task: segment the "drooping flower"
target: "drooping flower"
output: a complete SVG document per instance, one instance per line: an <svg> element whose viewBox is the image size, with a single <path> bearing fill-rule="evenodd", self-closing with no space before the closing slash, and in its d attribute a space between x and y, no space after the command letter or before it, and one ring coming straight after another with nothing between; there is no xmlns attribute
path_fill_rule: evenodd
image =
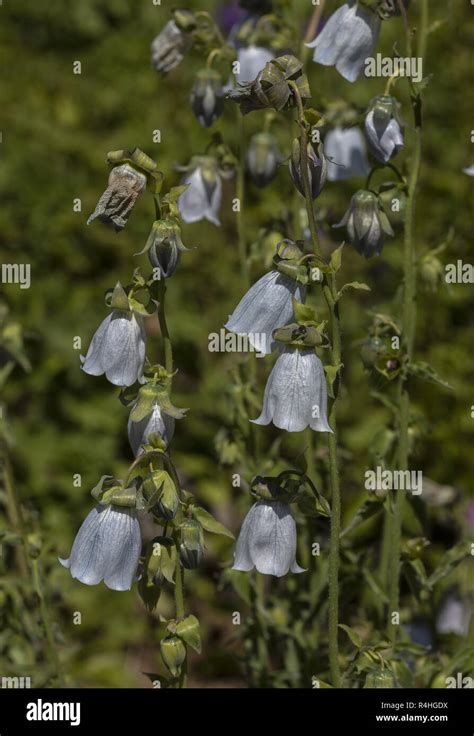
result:
<svg viewBox="0 0 474 736"><path fill-rule="evenodd" d="M311 43L306 45L311 48L315 48L313 60L323 65L335 66L339 73L350 82L354 82L363 72L366 58L371 57L377 43L380 31L381 20L378 14L356 2L352 1L346 3L333 13L322 30Z"/></svg>
<svg viewBox="0 0 474 736"><path fill-rule="evenodd" d="M302 431L308 426L315 431L324 432L332 432L327 420L327 392L325 375L322 363L314 351L288 346L287 345L279 356L268 378L264 394L262 414L252 422L256 424L266 425L272 422L277 428L292 432Z"/></svg>
<svg viewBox="0 0 474 736"><path fill-rule="evenodd" d="M399 104L395 98L385 95L381 95L372 100L367 111L365 121L365 130L370 149L374 156L382 163L386 163L395 157L404 146L403 125L399 110Z"/></svg>
<svg viewBox="0 0 474 736"><path fill-rule="evenodd" d="M139 421L133 421L129 416L128 425L128 436L131 447L136 457L143 452L142 445L147 444L149 437L153 434L158 434L162 437L167 447L173 437L175 426L175 419L161 410L159 404L155 403L150 414Z"/></svg>
<svg viewBox="0 0 474 736"><path fill-rule="evenodd" d="M307 148L307 162L311 195L314 200L321 192L326 182L327 172L327 161L322 144L315 144L308 143ZM304 182L302 171L302 155L301 142L300 138L294 138L289 166L290 174L296 187L301 194L305 196Z"/></svg>
<svg viewBox="0 0 474 736"><path fill-rule="evenodd" d="M151 45L151 61L154 68L163 75L167 73L177 66L182 60L191 43L191 38L187 33L183 32L174 20L170 20L164 27L160 33L156 36Z"/></svg>
<svg viewBox="0 0 474 736"><path fill-rule="evenodd" d="M192 109L200 125L204 127L210 127L219 118L223 111L224 107L224 91L221 77L219 73L213 69L205 68L198 72L192 88L190 100Z"/></svg>
<svg viewBox="0 0 474 736"><path fill-rule="evenodd" d="M440 607L436 620L436 629L438 633L444 635L449 634L453 634L464 637L468 635L470 621L473 611L471 604L467 601L460 598L458 594L451 590L444 599Z"/></svg>
<svg viewBox="0 0 474 736"><path fill-rule="evenodd" d="M184 222L191 223L206 219L216 225L220 225L219 213L222 196L222 180L217 161L211 156L194 156L190 165L184 169L187 173L183 180L183 184L188 184L188 187L179 198L179 211Z"/></svg>
<svg viewBox="0 0 474 736"><path fill-rule="evenodd" d="M98 376L105 373L106 377L112 384L123 387L132 385L138 380L142 379L145 359L146 337L142 316L132 311L129 307L128 298L120 284L116 285L112 299L112 312L102 322L93 337L87 353L83 359L82 370L91 375Z"/></svg>
<svg viewBox="0 0 474 736"><path fill-rule="evenodd" d="M293 309L292 298L295 297L300 302L304 301L306 286L276 269L262 276L246 293L230 316L224 327L230 331L240 335L246 335L252 347L261 354L269 354L277 347L272 335L273 331L278 327L285 325L293 319ZM295 244L291 244L283 249L282 256L290 262L292 254L302 256Z"/></svg>
<svg viewBox="0 0 474 736"><path fill-rule="evenodd" d="M147 252L152 267L158 269L161 278L170 278L174 273L179 261L180 253L188 250L184 245L181 238L181 232L178 221L173 218L158 220L154 222L148 238L142 253Z"/></svg>
<svg viewBox="0 0 474 736"><path fill-rule="evenodd" d="M107 188L100 198L94 211L87 220L87 225L97 218L107 224L113 224L117 232L123 229L127 223L131 212L139 196L146 189L147 181L146 175L128 164L124 164L113 167L110 173Z"/></svg>
<svg viewBox="0 0 474 736"><path fill-rule="evenodd" d="M74 541L69 559L60 559L61 564L70 570L71 576L88 585L95 585L103 581L109 589L122 591L130 589L135 577L141 550L141 539L140 528L135 509L110 505L97 504L88 515L81 526Z"/></svg>
<svg viewBox="0 0 474 736"><path fill-rule="evenodd" d="M337 126L328 132L324 140L324 151L327 161L327 177L329 181L345 180L353 177L362 176L366 176L369 170L369 165L367 160L366 145L362 132L358 127L344 128Z"/></svg>
<svg viewBox="0 0 474 736"><path fill-rule="evenodd" d="M236 80L239 83L249 82L255 80L260 71L262 71L266 64L274 58L275 54L267 48L254 45L240 48L237 55L237 60L239 64Z"/></svg>
<svg viewBox="0 0 474 736"><path fill-rule="evenodd" d="M394 236L393 231L387 216L383 210L376 194L367 190L359 190L351 199L350 205L342 220L334 228L345 226L350 241L359 253L367 258L375 254L379 255L383 247L385 235Z"/></svg>
<svg viewBox="0 0 474 736"><path fill-rule="evenodd" d="M254 183L259 187L263 187L269 184L276 176L281 157L276 139L271 133L262 132L253 135L250 141L246 156L246 168Z"/></svg>
<svg viewBox="0 0 474 736"><path fill-rule="evenodd" d="M282 577L290 571L294 573L301 573L306 571L296 563L296 548L297 544L296 525L289 505L280 501L262 500L254 504L248 513L243 523L236 545L233 569L241 571L250 571L255 567L259 573Z"/></svg>

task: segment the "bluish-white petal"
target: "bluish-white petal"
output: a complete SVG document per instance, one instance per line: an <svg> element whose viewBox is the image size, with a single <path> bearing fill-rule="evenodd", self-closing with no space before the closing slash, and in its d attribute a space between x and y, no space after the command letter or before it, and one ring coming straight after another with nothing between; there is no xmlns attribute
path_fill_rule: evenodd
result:
<svg viewBox="0 0 474 736"><path fill-rule="evenodd" d="M206 219L207 219L211 222L217 226L221 226L220 225L219 213L221 204L222 196L222 182L220 176L218 176L212 194L210 202L208 202L205 214Z"/></svg>
<svg viewBox="0 0 474 736"><path fill-rule="evenodd" d="M356 176L364 176L368 173L369 167L367 159L365 141L361 131L358 127L353 127L348 129L336 128L328 132L324 141L325 154L328 160L328 165L327 176L330 181L344 180Z"/></svg>
<svg viewBox="0 0 474 736"><path fill-rule="evenodd" d="M114 311L102 346L102 363L108 380L116 386L131 386L142 376L145 358L146 343L142 317L129 312Z"/></svg>
<svg viewBox="0 0 474 736"><path fill-rule="evenodd" d="M178 205L181 217L185 223L192 223L203 219L206 215L208 207L208 201L202 176L199 166L189 175L184 178L183 184L189 184L188 188L181 194L178 201Z"/></svg>
<svg viewBox="0 0 474 736"><path fill-rule="evenodd" d="M271 271L259 279L248 291L236 307L225 326L230 331L240 334L247 335L252 346L261 353L267 354L275 350L276 344L272 337L273 330L290 322L293 316L292 296L303 303L305 295L305 290L303 286L287 276L276 271Z"/></svg>
<svg viewBox="0 0 474 736"><path fill-rule="evenodd" d="M404 138L399 124L395 119L391 119L380 139L380 147L385 153L384 163L385 163L392 159L404 146Z"/></svg>
<svg viewBox="0 0 474 736"><path fill-rule="evenodd" d="M336 64L336 68L342 76L352 83L361 75L364 70L366 59L372 56L379 37L381 21L378 15L371 11L364 8L360 5L354 5L346 14L341 25L340 35L344 37L344 43L340 45Z"/></svg>
<svg viewBox="0 0 474 736"><path fill-rule="evenodd" d="M155 404L151 413L139 422L133 422L129 416L128 425L128 435L130 444L135 456L138 456L142 451L141 446L147 442L149 436L154 433L160 434L167 446L171 440L174 433L175 423L174 418L161 412L159 405Z"/></svg>
<svg viewBox="0 0 474 736"><path fill-rule="evenodd" d="M239 73L236 76L236 81L240 83L253 81L268 62L274 58L274 55L268 48L251 45L238 50Z"/></svg>
<svg viewBox="0 0 474 736"><path fill-rule="evenodd" d="M250 556L250 540L253 528L252 521L252 511L256 504L255 504L244 519L236 544L234 555L234 562L233 569L240 571L249 571L253 569L254 564Z"/></svg>
<svg viewBox="0 0 474 736"><path fill-rule="evenodd" d="M81 526L74 541L69 560L65 561L70 570L72 577L88 585L95 585L102 581L106 570L107 562L107 555L103 545L104 531L107 524L107 520L110 507L98 505L91 510Z"/></svg>
<svg viewBox="0 0 474 736"><path fill-rule="evenodd" d="M325 65L334 65L338 58L340 48L346 41L344 34L341 31L345 17L350 10L350 6L346 3L335 11L330 17L321 31L311 43L307 44L308 47L315 49L313 58L315 62Z"/></svg>
<svg viewBox="0 0 474 736"><path fill-rule="evenodd" d="M112 312L103 320L93 337L82 366L82 370L83 370L90 375L98 376L103 374L105 370L102 363L102 354L105 337L110 323L112 319Z"/></svg>

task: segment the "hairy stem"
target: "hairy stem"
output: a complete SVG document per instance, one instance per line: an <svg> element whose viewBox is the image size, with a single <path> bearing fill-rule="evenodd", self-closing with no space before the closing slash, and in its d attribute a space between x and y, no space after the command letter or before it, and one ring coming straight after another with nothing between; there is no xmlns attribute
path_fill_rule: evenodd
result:
<svg viewBox="0 0 474 736"><path fill-rule="evenodd" d="M47 645L52 662L53 662L60 687L64 687L65 685L62 667L54 638L49 610L42 584L39 558L36 557L31 560L32 571L33 575L33 583L35 591L38 597L42 624L45 632Z"/></svg>
<svg viewBox="0 0 474 736"><path fill-rule="evenodd" d="M422 130L421 97L414 90L410 79L410 84L414 123L414 144L408 183L408 190L405 217L403 256L404 283L401 326L404 352L408 361L412 359L416 327L417 256L414 235L416 196L420 171L422 144ZM394 500L392 527L391 554L389 569L389 605L388 634L391 640L395 641L398 628L397 618L392 615L399 613L400 585L401 530L404 502L403 492L398 491ZM409 434L410 400L406 374L402 372L398 385L398 428L399 432L398 463L398 470L408 470L409 462ZM421 5L417 53L426 51L428 19L428 0L421 0ZM405 12L404 16L407 52L411 52L412 46L410 30Z"/></svg>

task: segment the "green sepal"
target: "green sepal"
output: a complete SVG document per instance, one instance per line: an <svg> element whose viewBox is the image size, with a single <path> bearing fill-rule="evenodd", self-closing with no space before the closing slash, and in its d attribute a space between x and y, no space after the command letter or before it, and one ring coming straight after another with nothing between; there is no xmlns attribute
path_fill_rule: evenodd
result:
<svg viewBox="0 0 474 736"><path fill-rule="evenodd" d="M336 300L339 300L345 291L349 289L363 290L367 291L371 291L371 288L366 284L362 282L355 281L344 284L337 294Z"/></svg>
<svg viewBox="0 0 474 736"><path fill-rule="evenodd" d="M149 567L155 581L165 579L172 584L174 583L174 576L176 567L177 557L176 547L172 539L168 537L158 536L149 543Z"/></svg>
<svg viewBox="0 0 474 736"><path fill-rule="evenodd" d="M134 487L123 488L123 486L117 485L104 492L99 502L106 505L111 505L129 508L136 508L137 504L137 489Z"/></svg>
<svg viewBox="0 0 474 736"><path fill-rule="evenodd" d="M111 297L110 305L112 309L116 310L127 311L131 311L129 300L127 294L119 281L117 283L113 290Z"/></svg>
<svg viewBox="0 0 474 736"><path fill-rule="evenodd" d="M336 366L334 365L325 365L324 368L326 376L327 381L327 385L328 395L332 398L334 398L334 390L333 388L337 375L343 366L343 363L341 363Z"/></svg>
<svg viewBox="0 0 474 736"><path fill-rule="evenodd" d="M316 312L313 307L303 304L293 297L292 298L292 302L294 314L296 322L300 325L309 326L317 326L317 317Z"/></svg>
<svg viewBox="0 0 474 736"><path fill-rule="evenodd" d="M201 525L208 532L225 536L234 539L234 535L223 524L218 521L207 511L202 507L193 505L191 508L191 512L193 516Z"/></svg>
<svg viewBox="0 0 474 736"><path fill-rule="evenodd" d="M93 498L100 502L102 496L105 491L110 489L114 487L119 487L117 481L114 476L108 475L103 475L98 482L91 491L91 494Z"/></svg>
<svg viewBox="0 0 474 736"><path fill-rule="evenodd" d="M342 262L342 252L344 247L344 243L333 251L330 258L330 265L332 273L336 273L340 270Z"/></svg>
<svg viewBox="0 0 474 736"><path fill-rule="evenodd" d="M343 630L347 634L354 646L358 649L362 649L362 641L360 635L352 628L347 625L343 624L338 624L338 627Z"/></svg>
<svg viewBox="0 0 474 736"><path fill-rule="evenodd" d="M201 648L200 625L198 620L194 615L190 615L177 623L176 630L176 634L195 651L199 654L201 653Z"/></svg>
<svg viewBox="0 0 474 736"><path fill-rule="evenodd" d="M407 367L408 373L416 377L441 386L448 389L452 390L453 388L448 382L441 378L432 366L425 362L420 361L416 363L409 363Z"/></svg>

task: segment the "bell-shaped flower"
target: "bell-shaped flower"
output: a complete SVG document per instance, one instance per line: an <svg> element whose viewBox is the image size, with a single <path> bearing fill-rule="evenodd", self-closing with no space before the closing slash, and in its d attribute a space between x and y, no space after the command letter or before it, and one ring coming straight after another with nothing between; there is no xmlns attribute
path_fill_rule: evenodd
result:
<svg viewBox="0 0 474 736"><path fill-rule="evenodd" d="M103 581L109 589L122 591L130 589L135 578L141 550L141 533L136 510L132 508L98 504L88 515L79 530L74 541L69 559L60 559L61 564L70 570L72 577L88 585L95 585Z"/></svg>
<svg viewBox="0 0 474 736"><path fill-rule="evenodd" d="M180 253L189 250L184 245L181 238L181 230L178 222L174 217L158 220L154 222L148 238L144 248L138 255L147 252L152 267L158 270L159 278L168 278L172 276L175 271L179 261Z"/></svg>
<svg viewBox="0 0 474 736"><path fill-rule="evenodd" d="M250 141L246 156L246 168L256 186L263 187L267 185L273 180L277 173L278 167L282 159L275 137L270 133L263 132L254 134Z"/></svg>
<svg viewBox="0 0 474 736"><path fill-rule="evenodd" d="M252 422L256 424L266 425L272 422L277 428L292 432L302 431L309 426L313 431L332 432L327 419L327 389L324 368L314 349L310 350L286 346L278 358L268 378L264 394L262 414Z"/></svg>
<svg viewBox="0 0 474 736"><path fill-rule="evenodd" d="M233 569L240 571L250 571L255 567L259 573L282 577L290 571L294 573L300 573L306 571L296 563L296 551L297 545L296 524L289 505L280 501L268 500L260 500L252 506L243 523L236 545Z"/></svg>
<svg viewBox="0 0 474 736"><path fill-rule="evenodd" d="M367 258L381 253L386 235L394 236L393 231L387 216L383 210L376 194L367 190L359 190L351 199L350 205L341 222L333 227L340 227L345 226L350 241L359 253Z"/></svg>
<svg viewBox="0 0 474 736"><path fill-rule="evenodd" d="M224 90L220 74L216 71L206 67L198 72L192 88L190 99L192 109L198 121L202 127L210 127L219 118L223 111L224 107Z"/></svg>
<svg viewBox="0 0 474 736"><path fill-rule="evenodd" d="M145 190L147 183L147 176L128 164L124 164L113 167L110 173L107 188L100 198L94 211L87 220L87 225L96 219L108 224L113 224L116 231L123 229L127 223L131 212L140 194Z"/></svg>
<svg viewBox="0 0 474 736"><path fill-rule="evenodd" d="M273 59L275 55L272 51L264 47L253 45L239 48L237 55L237 60L239 65L235 80L239 83L252 82L263 69L267 63Z"/></svg>
<svg viewBox="0 0 474 736"><path fill-rule="evenodd" d="M129 416L128 425L128 436L131 447L136 457L143 452L142 446L148 443L149 439L152 434L160 434L167 447L173 436L175 428L175 419L171 416L162 411L158 403L155 403L150 413L139 421L134 421Z"/></svg>
<svg viewBox="0 0 474 736"><path fill-rule="evenodd" d="M194 22L192 18L192 14L188 11L180 10L176 12L181 16L179 20L184 22L177 23L175 19L169 21L155 38L151 45L151 59L152 65L157 71L163 75L167 73L180 64L191 44L191 36L183 30L183 27L192 30L194 26ZM189 19L185 17L187 12L189 16Z"/></svg>
<svg viewBox="0 0 474 736"><path fill-rule="evenodd" d="M307 163L311 195L314 200L321 192L326 182L327 172L327 161L324 153L322 144L316 144L316 148L313 144L308 143L307 148ZM293 140L292 152L289 164L290 174L296 187L302 196L305 196L304 182L302 171L302 156L301 141L299 137Z"/></svg>
<svg viewBox="0 0 474 736"><path fill-rule="evenodd" d="M377 44L380 31L381 20L378 14L358 2L350 1L340 7L331 16L320 33L307 46L314 49L314 61L323 65L335 66L339 73L350 82L354 82L363 72L366 58L371 57Z"/></svg>
<svg viewBox="0 0 474 736"><path fill-rule="evenodd" d="M365 141L361 130L357 127L344 128L337 126L328 132L324 140L324 150L327 161L327 177L329 181L345 180L353 177L366 176L369 170Z"/></svg>
<svg viewBox="0 0 474 736"><path fill-rule="evenodd" d="M261 277L246 293L230 316L224 327L230 331L240 335L246 335L253 348L261 354L270 354L276 347L276 343L272 336L273 331L280 326L288 324L293 318L293 297L303 303L305 295L306 287L289 276L275 269ZM283 255L289 249L285 248Z"/></svg>
<svg viewBox="0 0 474 736"><path fill-rule="evenodd" d="M221 174L216 159L211 156L194 156L190 165L184 169L187 173L183 180L183 184L189 185L179 199L179 211L184 222L191 223L206 219L216 225L220 225L219 213L222 196L222 185Z"/></svg>
<svg viewBox="0 0 474 736"><path fill-rule="evenodd" d="M142 316L132 311L129 307L128 298L120 284L116 285L112 298L112 311L103 321L94 335L85 358L83 358L82 369L90 375L98 376L105 373L107 379L113 384L121 387L133 385L137 380L142 380L145 359L146 337Z"/></svg>
<svg viewBox="0 0 474 736"><path fill-rule="evenodd" d="M386 163L393 159L404 146L403 125L399 111L399 104L395 98L385 95L380 95L371 102L367 111L365 121L365 130L370 150L377 159L383 163Z"/></svg>

